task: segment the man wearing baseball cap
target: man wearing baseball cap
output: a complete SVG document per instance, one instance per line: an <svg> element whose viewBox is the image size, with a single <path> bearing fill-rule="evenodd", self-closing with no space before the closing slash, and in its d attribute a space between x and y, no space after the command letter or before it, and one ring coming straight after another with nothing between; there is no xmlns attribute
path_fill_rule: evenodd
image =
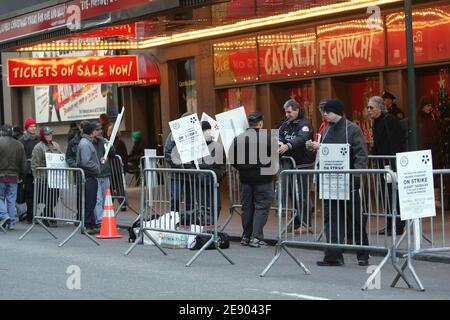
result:
<svg viewBox="0 0 450 320"><path fill-rule="evenodd" d="M23 220L25 219L28 223L32 223L33 213L33 194L34 190L33 181L33 175L31 169L31 162L32 152L34 148L39 142L39 137L37 134L37 129L36 122L33 118L29 117L25 119L24 124L25 131L23 135L19 140L23 144L25 152L26 159L26 163L24 180L23 185L24 199L27 207L27 211L25 216L20 216L18 220Z"/></svg>
<svg viewBox="0 0 450 320"><path fill-rule="evenodd" d="M274 196L273 179L274 175L264 170L273 166L273 162L278 160L278 156L276 153L277 141L272 141L271 137L267 134L260 132L263 126L263 114L260 112L251 112L248 117L249 128L240 135L235 138L229 150L229 158L232 164L239 172L239 178L242 185L241 197L243 214L241 215L243 230L241 245L257 248L268 245L263 241L264 237L263 230L268 218L268 213ZM270 163L263 163L261 156L261 152L266 152ZM273 153L272 143L276 147Z"/></svg>

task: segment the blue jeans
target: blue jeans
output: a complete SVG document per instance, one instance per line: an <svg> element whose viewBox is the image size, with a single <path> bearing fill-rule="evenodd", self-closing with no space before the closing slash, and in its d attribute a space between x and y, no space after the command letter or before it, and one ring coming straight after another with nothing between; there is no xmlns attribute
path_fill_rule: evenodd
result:
<svg viewBox="0 0 450 320"><path fill-rule="evenodd" d="M110 178L108 177L103 177L101 178L97 178L98 182L97 197L96 208L95 206L96 225L101 224L103 215L103 208L105 200L106 189L110 188Z"/></svg>
<svg viewBox="0 0 450 320"><path fill-rule="evenodd" d="M17 195L17 183L0 183L0 219L4 219L8 212L10 219L10 224L15 226L15 207ZM6 199L6 205L4 204Z"/></svg>

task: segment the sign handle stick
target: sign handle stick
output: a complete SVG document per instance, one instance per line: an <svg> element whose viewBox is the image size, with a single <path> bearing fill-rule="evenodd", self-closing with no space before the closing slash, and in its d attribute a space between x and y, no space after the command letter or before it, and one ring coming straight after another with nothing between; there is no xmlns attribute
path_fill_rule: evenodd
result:
<svg viewBox="0 0 450 320"><path fill-rule="evenodd" d="M197 170L200 170L198 162L198 159L195 159L194 162L195 165Z"/></svg>
<svg viewBox="0 0 450 320"><path fill-rule="evenodd" d="M102 164L105 164L107 160L109 151L112 145L113 145L123 117L125 110L123 106L122 109L115 122L112 132L109 142L105 149L105 154L101 161Z"/></svg>

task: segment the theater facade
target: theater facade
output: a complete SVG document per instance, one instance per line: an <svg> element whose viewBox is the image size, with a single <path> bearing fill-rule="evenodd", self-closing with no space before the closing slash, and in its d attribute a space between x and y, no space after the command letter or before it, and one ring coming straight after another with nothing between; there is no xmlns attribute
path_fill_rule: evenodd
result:
<svg viewBox="0 0 450 320"><path fill-rule="evenodd" d="M265 114L266 126L274 126L283 116L282 106L285 100L294 97L304 108L316 129L321 121L317 106L320 99L336 97L344 102L346 116L361 127L368 143L372 143L371 126L366 109L368 99L386 90L395 95L397 103L407 117L410 111L407 90L407 64L404 1L389 0L381 1L372 0L334 1L323 0L221 1L158 1L141 0L125 1L76 0L72 1L43 1L37 5L3 14L0 18L0 48L2 52L2 103L1 122L22 123L27 116L33 116L42 124L52 124L60 134L67 132L69 121L98 117L103 111L114 117L123 105L126 111L123 128L125 132L140 130L148 147L160 149L169 129L168 122L188 111L212 115L244 105L246 112L261 111ZM450 4L446 1L413 1L413 43L415 66L416 102L423 95L431 95L438 106L440 93L450 88ZM88 61L100 56L136 56L137 78L125 81L113 76L96 84L62 82L11 86L7 67L9 58L61 58L82 57ZM55 86L60 94L55 103L59 113L49 114L49 85ZM74 16L78 6L80 15Z"/></svg>

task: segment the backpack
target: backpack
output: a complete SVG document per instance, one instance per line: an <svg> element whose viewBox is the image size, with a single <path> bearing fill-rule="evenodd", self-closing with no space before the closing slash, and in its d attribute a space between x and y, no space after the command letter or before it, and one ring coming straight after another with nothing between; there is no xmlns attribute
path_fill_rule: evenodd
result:
<svg viewBox="0 0 450 320"><path fill-rule="evenodd" d="M129 234L128 242L130 243L134 243L135 242L138 235L137 233L140 231L135 231L136 227L138 230L140 227L140 219L138 219L127 229ZM161 216L157 214L153 214L150 219L144 220L146 221L150 221L156 219L157 219Z"/></svg>
<svg viewBox="0 0 450 320"><path fill-rule="evenodd" d="M202 248L211 238L209 236L197 235L195 238L193 245L188 249L192 250L198 250ZM225 249L229 248L230 244L229 235L226 233L222 232L218 232L219 242L219 248L221 249ZM216 249L216 248L213 242L205 249L208 250L212 250ZM207 233L211 233L213 232L209 232Z"/></svg>

